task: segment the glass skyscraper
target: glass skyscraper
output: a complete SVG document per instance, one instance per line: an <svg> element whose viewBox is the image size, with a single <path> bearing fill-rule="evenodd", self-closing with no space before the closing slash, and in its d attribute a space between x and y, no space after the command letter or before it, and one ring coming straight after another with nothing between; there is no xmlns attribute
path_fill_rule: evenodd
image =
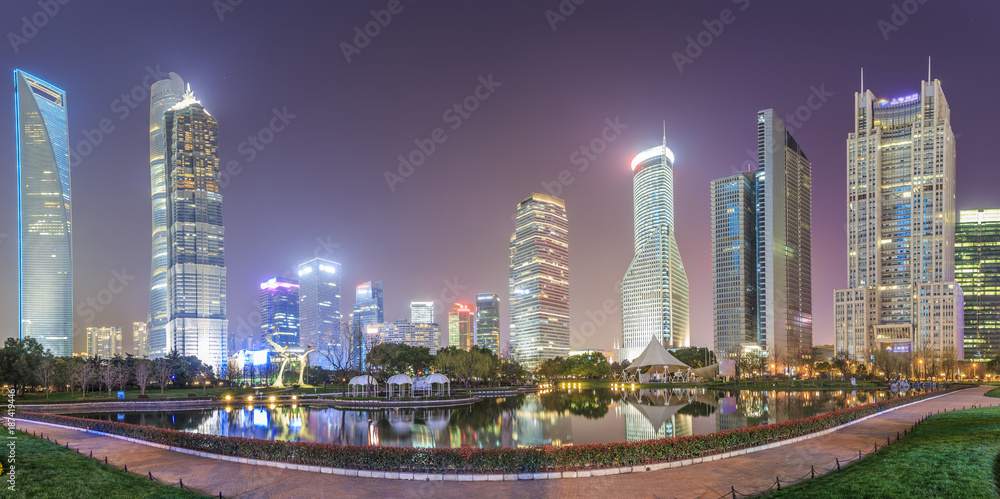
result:
<svg viewBox="0 0 1000 499"><path fill-rule="evenodd" d="M267 341L268 337L276 344L286 347L296 347L300 345L299 333L300 329L300 308L299 303L300 289L298 281L278 277L274 277L260 284L260 339L255 346L259 349L272 349L271 344Z"/></svg>
<svg viewBox="0 0 1000 499"><path fill-rule="evenodd" d="M66 92L21 70L14 70L18 196L19 318L19 339L34 337L43 348L56 356L70 356L73 352L73 296L72 229L70 178L70 160Z"/></svg>
<svg viewBox="0 0 1000 499"><path fill-rule="evenodd" d="M148 331L146 322L133 322L132 327L133 347L132 354L137 358L144 358L149 357L149 342Z"/></svg>
<svg viewBox="0 0 1000 499"><path fill-rule="evenodd" d="M410 323L435 323L434 314L434 302L410 302Z"/></svg>
<svg viewBox="0 0 1000 499"><path fill-rule="evenodd" d="M950 121L950 110L939 80L921 82L917 93L892 99L877 99L871 91L855 93L854 131L847 136L847 228L848 288L834 291L835 348L867 362L875 349L899 352L932 352L939 357L946 354L963 358L961 309L962 291L955 283L955 196L956 148Z"/></svg>
<svg viewBox="0 0 1000 499"><path fill-rule="evenodd" d="M564 199L549 195L533 193L517 205L515 216L515 229L510 240L510 268L509 287L511 352L527 369L534 370L543 360L569 356L569 271L568 220Z"/></svg>
<svg viewBox="0 0 1000 499"><path fill-rule="evenodd" d="M757 277L756 172L747 172L712 181L711 186L711 225L713 260L714 332L714 346L718 356L733 358L746 346L759 345L757 322L758 297L757 292Z"/></svg>
<svg viewBox="0 0 1000 499"><path fill-rule="evenodd" d="M219 164L218 124L188 89L182 100L165 112L164 123L167 205L168 269L167 273L168 317L166 328L167 346L183 356L194 355L218 372L225 362L227 352L226 275Z"/></svg>
<svg viewBox="0 0 1000 499"><path fill-rule="evenodd" d="M476 299L475 338L476 345L482 348L487 348L496 353L500 353L499 337L500 323L499 319L500 309L500 304L498 295L494 294L477 294Z"/></svg>
<svg viewBox="0 0 1000 499"><path fill-rule="evenodd" d="M371 282L370 281L357 286L356 289L356 300L353 310L353 318L354 324L363 330L365 325L381 323L384 322L383 286L382 281Z"/></svg>
<svg viewBox="0 0 1000 499"><path fill-rule="evenodd" d="M343 343L342 333L341 282L341 263L316 258L298 265L299 289L299 316L300 346L336 351ZM330 362L321 355L315 352L309 354L310 364L332 369Z"/></svg>
<svg viewBox="0 0 1000 499"><path fill-rule="evenodd" d="M153 358L164 356L168 353L166 334L166 324L168 320L167 273L169 265L167 194L167 179L165 157L164 113L182 100L184 89L184 81L175 73L170 73L168 79L158 81L153 83L150 90L149 147L149 163L152 209L152 250L150 295L147 322L147 328L149 340L149 356Z"/></svg>
<svg viewBox="0 0 1000 499"><path fill-rule="evenodd" d="M99 357L103 359L110 359L116 356L122 355L122 335L120 327L88 327L85 329L87 342L87 355L91 357Z"/></svg>
<svg viewBox="0 0 1000 499"><path fill-rule="evenodd" d="M667 348L690 346L689 312L689 285L675 237L673 218L673 183L672 172L674 157L664 138L663 145L644 150L634 157L631 163L633 175L634 231L634 257L621 283L622 303L622 341L619 353L620 360L631 360L638 356L654 337Z"/></svg>
<svg viewBox="0 0 1000 499"><path fill-rule="evenodd" d="M469 304L455 303L448 316L448 328L449 346L459 348L465 350L469 350L473 344L474 326L473 313Z"/></svg>
<svg viewBox="0 0 1000 499"><path fill-rule="evenodd" d="M982 210L961 210L956 228L955 261L955 279L964 293L964 355L966 360L977 362L986 362L1000 356L1000 209Z"/></svg>

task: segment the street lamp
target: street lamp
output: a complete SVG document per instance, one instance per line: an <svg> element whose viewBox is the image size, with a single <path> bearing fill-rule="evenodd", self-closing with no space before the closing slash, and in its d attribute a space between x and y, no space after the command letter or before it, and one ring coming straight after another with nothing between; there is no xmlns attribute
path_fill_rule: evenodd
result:
<svg viewBox="0 0 1000 499"><path fill-rule="evenodd" d="M921 378L925 377L924 376L923 363L923 359L919 359L919 363L921 368Z"/></svg>

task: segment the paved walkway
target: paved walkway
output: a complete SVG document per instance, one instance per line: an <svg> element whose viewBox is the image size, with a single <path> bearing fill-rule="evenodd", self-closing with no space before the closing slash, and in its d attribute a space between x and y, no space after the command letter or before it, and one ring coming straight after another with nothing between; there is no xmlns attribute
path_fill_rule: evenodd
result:
<svg viewBox="0 0 1000 499"><path fill-rule="evenodd" d="M832 467L836 457L856 456L859 449L867 452L878 442L880 446L927 413L978 405L1000 405L1000 399L983 396L990 387L979 387L959 391L876 416L826 435L787 445L740 456L683 467L648 472L588 478L495 482L423 482L350 477L242 464L199 457L132 443L119 439L22 421L18 421L19 429L40 432L86 454L92 451L96 457L108 456L109 463L119 468L127 464L130 472L144 475L151 471L158 481L175 484L180 480L197 491L215 496L250 498L343 498L354 497L430 498L453 497L480 499L520 497L713 498L729 492L732 485L744 494L766 489L778 475L792 480L809 473L811 464L819 470Z"/></svg>

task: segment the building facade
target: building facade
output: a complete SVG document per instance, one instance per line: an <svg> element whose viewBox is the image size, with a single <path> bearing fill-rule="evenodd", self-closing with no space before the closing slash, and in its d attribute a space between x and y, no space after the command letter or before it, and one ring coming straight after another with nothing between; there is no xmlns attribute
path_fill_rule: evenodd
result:
<svg viewBox="0 0 1000 499"><path fill-rule="evenodd" d="M986 362L1000 356L1000 209L983 210L960 210L956 228L955 261L956 280L964 295L964 358L976 362Z"/></svg>
<svg viewBox="0 0 1000 499"><path fill-rule="evenodd" d="M57 356L70 356L73 352L73 296L72 223L70 177L70 153L66 93L41 79L19 70L15 70L15 103L18 198L18 277L19 293L18 314L19 340L32 337L46 350Z"/></svg>
<svg viewBox="0 0 1000 499"><path fill-rule="evenodd" d="M448 319L449 346L453 346L461 349L468 350L474 345L474 314L469 304L455 303L453 306L453 310L449 312Z"/></svg>
<svg viewBox="0 0 1000 499"><path fill-rule="evenodd" d="M356 325L363 327L371 324L384 323L383 286L382 281L373 282L369 281L357 286L356 289L356 301L353 310L353 320Z"/></svg>
<svg viewBox="0 0 1000 499"><path fill-rule="evenodd" d="M122 339L120 327L88 327L85 329L87 340L87 355L91 357L99 357L103 359L110 359L116 356L122 356Z"/></svg>
<svg viewBox="0 0 1000 499"><path fill-rule="evenodd" d="M299 323L300 345L324 351L329 355L337 353L343 346L342 329L343 318L341 304L341 263L316 258L298 265L299 291ZM333 367L327 358L321 353L313 352L309 354L309 364L329 369Z"/></svg>
<svg viewBox="0 0 1000 499"><path fill-rule="evenodd" d="M500 304L498 295L494 294L477 294L476 299L475 334L475 344L481 348L486 348L496 353L500 353L499 335L500 327Z"/></svg>
<svg viewBox="0 0 1000 499"><path fill-rule="evenodd" d="M430 301L425 302L410 302L410 323L436 323L434 315L434 302Z"/></svg>
<svg viewBox="0 0 1000 499"><path fill-rule="evenodd" d="M133 355L138 358L148 358L150 355L149 339L147 322L132 322Z"/></svg>
<svg viewBox="0 0 1000 499"><path fill-rule="evenodd" d="M436 355L439 346L440 330L438 323L416 323L400 320L395 322L368 325L367 329L376 331L368 334L378 338L379 343L401 343L416 347L427 347L432 355Z"/></svg>
<svg viewBox="0 0 1000 499"><path fill-rule="evenodd" d="M568 222L565 201L555 196L533 193L518 204L515 215L515 230L510 239L510 269L509 288L511 353L529 370L535 369L542 361L557 357L567 357L569 350L569 261Z"/></svg>
<svg viewBox="0 0 1000 499"><path fill-rule="evenodd" d="M150 292L147 322L147 329L150 340L149 355L152 358L162 357L168 353L166 326L169 314L167 276L169 265L167 190L166 145L163 119L165 112L182 100L184 91L184 81L175 73L169 73L169 78L152 83L150 88L149 153L150 186L152 209L152 247Z"/></svg>
<svg viewBox="0 0 1000 499"><path fill-rule="evenodd" d="M168 318L166 326L167 346L182 356L193 355L219 372L227 360L228 323L226 311L226 270L224 256L224 234L219 164L218 123L194 97L189 88L182 100L164 113L164 129L167 199L167 228L168 264L167 276Z"/></svg>
<svg viewBox="0 0 1000 499"><path fill-rule="evenodd" d="M847 136L847 177L848 287L834 292L836 349L866 363L877 348L900 352L913 352L933 349L936 356L953 355L961 360L965 349L952 350L963 342L963 326L960 308L955 307L963 292L955 285L955 143L950 121L950 110L939 80L921 81L918 93L889 100L876 98L870 90L855 94L855 130Z"/></svg>
<svg viewBox="0 0 1000 499"><path fill-rule="evenodd" d="M686 347L690 345L689 311L689 285L675 237L673 218L673 170L674 155L666 146L665 136L663 145L644 150L634 157L630 164L633 174L634 234L634 257L621 282L623 336L619 351L620 360L631 360L640 354L653 337L667 348Z"/></svg>
<svg viewBox="0 0 1000 499"><path fill-rule="evenodd" d="M725 358L735 358L745 345L760 345L757 324L757 310L758 304L757 287L756 172L747 172L712 181L711 186L711 226L713 259L714 333L714 347L718 356Z"/></svg>
<svg viewBox="0 0 1000 499"><path fill-rule="evenodd" d="M297 280L274 277L260 284L259 302L260 306L260 336L255 348L262 349L272 348L268 339L283 347L297 347L300 343L300 310L299 303L300 287Z"/></svg>

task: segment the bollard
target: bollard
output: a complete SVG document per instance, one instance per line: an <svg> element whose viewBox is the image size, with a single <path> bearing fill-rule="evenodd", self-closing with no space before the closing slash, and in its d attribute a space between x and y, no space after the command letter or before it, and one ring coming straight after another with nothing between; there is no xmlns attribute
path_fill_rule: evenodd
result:
<svg viewBox="0 0 1000 499"><path fill-rule="evenodd" d="M887 446L890 445L890 438L892 437L887 437L887 442L886 444Z"/></svg>
<svg viewBox="0 0 1000 499"><path fill-rule="evenodd" d="M877 443L875 443L874 448L874 452L877 452L878 450Z"/></svg>
<svg viewBox="0 0 1000 499"><path fill-rule="evenodd" d="M223 499L223 496L220 490L218 497L219 499Z"/></svg>
<svg viewBox="0 0 1000 499"><path fill-rule="evenodd" d="M92 458L93 458L93 454L92 449L89 454L89 457Z"/></svg>
<svg viewBox="0 0 1000 499"><path fill-rule="evenodd" d="M104 464L108 465L106 464L108 464L108 460L107 455L104 460Z"/></svg>
<svg viewBox="0 0 1000 499"><path fill-rule="evenodd" d="M148 473L149 480L152 481L153 481L153 478L150 470Z"/></svg>
<svg viewBox="0 0 1000 499"><path fill-rule="evenodd" d="M839 458L835 458L836 460L836 464L838 471L842 469L841 468L839 461Z"/></svg>
<svg viewBox="0 0 1000 499"><path fill-rule="evenodd" d="M815 478L815 471L814 466L811 466L811 478Z"/></svg>
<svg viewBox="0 0 1000 499"><path fill-rule="evenodd" d="M69 449L69 444L70 443L66 442L65 447L67 449Z"/></svg>
<svg viewBox="0 0 1000 499"><path fill-rule="evenodd" d="M859 461L862 460L863 456L862 458L862 452L863 451L859 450Z"/></svg>
<svg viewBox="0 0 1000 499"><path fill-rule="evenodd" d="M781 486L779 477L776 476L776 480L777 490L781 491Z"/></svg>
<svg viewBox="0 0 1000 499"><path fill-rule="evenodd" d="M128 472L127 465L128 464L124 465L123 471L126 472Z"/></svg>
<svg viewBox="0 0 1000 499"><path fill-rule="evenodd" d="M731 490L732 496L733 499L736 499L736 492L734 486L731 486Z"/></svg>
<svg viewBox="0 0 1000 499"><path fill-rule="evenodd" d="M183 480L181 479L179 479L179 487L182 489L184 489Z"/></svg>

